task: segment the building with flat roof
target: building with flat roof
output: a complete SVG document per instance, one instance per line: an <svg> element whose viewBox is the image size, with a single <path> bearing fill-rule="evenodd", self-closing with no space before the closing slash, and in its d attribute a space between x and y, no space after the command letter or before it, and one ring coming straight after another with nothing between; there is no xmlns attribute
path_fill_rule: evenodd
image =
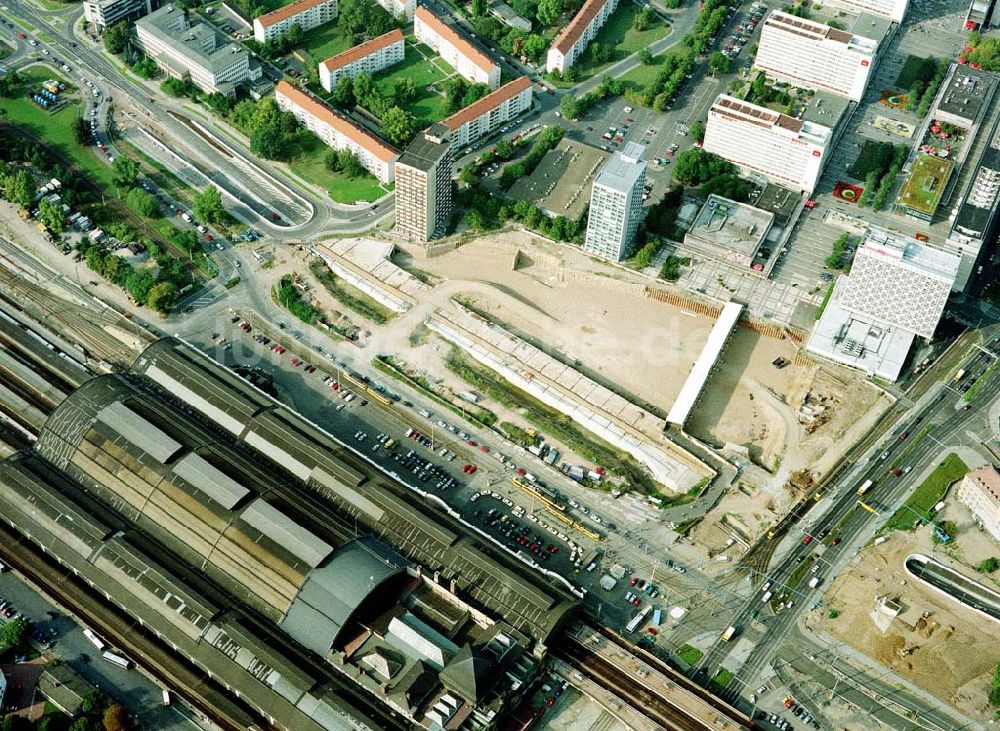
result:
<svg viewBox="0 0 1000 731"><path fill-rule="evenodd" d="M870 13L890 20L897 23L903 21L908 5L908 0L829 0L823 5L832 8L837 8L856 13Z"/></svg>
<svg viewBox="0 0 1000 731"><path fill-rule="evenodd" d="M798 119L722 94L716 99L708 113L703 149L716 154L734 163L746 173L759 175L780 185L807 192L814 189L822 171L831 136L831 129L826 126Z"/></svg>
<svg viewBox="0 0 1000 731"><path fill-rule="evenodd" d="M993 465L986 465L968 473L961 482L957 491L958 500L969 508L978 523L996 540L1000 541L1000 474Z"/></svg>
<svg viewBox="0 0 1000 731"><path fill-rule="evenodd" d="M773 9L764 21L754 65L769 75L798 87L823 90L844 96L855 101L860 101L867 86L878 49L878 41L833 28L827 25Z"/></svg>
<svg viewBox="0 0 1000 731"><path fill-rule="evenodd" d="M637 229L642 219L642 196L646 170L645 147L630 141L621 151L616 151L603 167L592 185L589 215L584 250L593 255L617 262L621 261L631 255Z"/></svg>
<svg viewBox="0 0 1000 731"><path fill-rule="evenodd" d="M996 240L998 213L1000 206L1000 128L995 127L990 142L985 148L970 178L970 184L959 205L947 238L941 248L962 258L955 284L955 291L964 291L974 271L984 244Z"/></svg>
<svg viewBox="0 0 1000 731"><path fill-rule="evenodd" d="M416 5L416 0L377 0L377 3L394 17L408 23L413 22Z"/></svg>
<svg viewBox="0 0 1000 731"><path fill-rule="evenodd" d="M487 729L530 688L545 658L547 640L571 618L577 604L572 595L436 504L370 464L339 441L194 348L169 337L145 348L128 372L93 377L66 397L47 418L34 445L0 462L0 509L8 527L24 535L24 549L59 564L76 589L109 603L205 674L212 676L275 727L303 731L333 731L411 726Z"/></svg>
<svg viewBox="0 0 1000 731"><path fill-rule="evenodd" d="M101 30L118 22L128 22L136 20L151 12L152 8L150 0L83 0L84 16L86 21L95 25Z"/></svg>
<svg viewBox="0 0 1000 731"><path fill-rule="evenodd" d="M596 35L599 30L618 7L618 0L587 0L570 22L556 37L547 53L546 62L546 71L550 73L554 71L564 73L573 66Z"/></svg>
<svg viewBox="0 0 1000 731"><path fill-rule="evenodd" d="M336 18L338 10L338 0L296 0L296 1L253 19L255 41L262 44L282 37L287 34L293 25L298 25L303 32L327 23Z"/></svg>
<svg viewBox="0 0 1000 731"><path fill-rule="evenodd" d="M451 142L457 149L473 143L531 108L533 96L533 84L529 77L521 76L442 121L451 131Z"/></svg>
<svg viewBox="0 0 1000 731"><path fill-rule="evenodd" d="M48 665L38 678L37 688L39 693L63 713L71 718L76 718L81 712L88 696L93 696L99 693L99 689L89 682L65 663Z"/></svg>
<svg viewBox="0 0 1000 731"><path fill-rule="evenodd" d="M589 204L592 183L610 156L608 152L564 137L555 149L548 151L531 175L517 180L506 194L512 199L528 201L536 205L550 218L562 216L575 221L579 220Z"/></svg>
<svg viewBox="0 0 1000 731"><path fill-rule="evenodd" d="M498 89L500 81L500 67L486 54L459 33L436 16L426 6L419 6L414 13L414 33L417 39L431 48L461 76L471 83L484 83L492 90Z"/></svg>
<svg viewBox="0 0 1000 731"><path fill-rule="evenodd" d="M435 123L412 141L397 161L395 199L396 218L395 231L420 242L426 242L443 235L449 221L452 209L452 145L450 139L451 129L440 123Z"/></svg>
<svg viewBox="0 0 1000 731"><path fill-rule="evenodd" d="M135 22L136 44L140 50L156 62L166 74L179 78L188 76L197 87L207 93L234 94L236 86L260 79L263 70L246 48L223 37L207 24L199 22L191 23L184 10L170 2Z"/></svg>
<svg viewBox="0 0 1000 731"><path fill-rule="evenodd" d="M506 25L529 34L532 29L532 25L531 21L518 14L516 10L506 3L501 0L497 0L489 4L489 13Z"/></svg>
<svg viewBox="0 0 1000 731"><path fill-rule="evenodd" d="M404 36L401 30L395 29L390 32L364 42L332 57L318 64L320 85L327 91L331 93L341 75L352 79L361 72L371 76L388 67L404 60L405 52Z"/></svg>
<svg viewBox="0 0 1000 731"><path fill-rule="evenodd" d="M807 351L858 368L891 381L897 380L915 337L931 340L942 316L959 268L960 258L914 240L877 229L869 229L868 237L856 253L850 274L839 278L832 294L807 343Z"/></svg>
<svg viewBox="0 0 1000 731"><path fill-rule="evenodd" d="M896 207L902 212L909 216L930 222L948 186L955 168L955 162L951 159L920 153L914 160L910 171L902 185L896 201Z"/></svg>
<svg viewBox="0 0 1000 731"><path fill-rule="evenodd" d="M733 262L741 266L748 267L752 265L772 226L775 217L773 213L716 195L710 195L684 237L684 244L706 253L715 258Z"/></svg>
<svg viewBox="0 0 1000 731"><path fill-rule="evenodd" d="M321 101L302 89L282 80L276 88L275 97L280 110L291 112L303 125L329 146L338 150L348 150L358 157L362 165L383 184L393 182L395 178L395 164L399 154L383 141L340 115Z"/></svg>

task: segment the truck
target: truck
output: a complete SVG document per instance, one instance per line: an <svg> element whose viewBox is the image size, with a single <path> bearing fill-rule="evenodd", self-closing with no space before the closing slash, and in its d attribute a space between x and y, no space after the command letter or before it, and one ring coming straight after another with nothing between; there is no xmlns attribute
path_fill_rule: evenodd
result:
<svg viewBox="0 0 1000 731"><path fill-rule="evenodd" d="M192 223L193 221L192 217L186 212L182 212L178 215L185 221L189 223Z"/></svg>
<svg viewBox="0 0 1000 731"><path fill-rule="evenodd" d="M770 591L765 591L761 599L761 603L766 603L770 600L772 596L772 592Z"/></svg>
<svg viewBox="0 0 1000 731"><path fill-rule="evenodd" d="M808 583L809 588L815 588L819 584L821 580L819 576L813 576Z"/></svg>
<svg viewBox="0 0 1000 731"><path fill-rule="evenodd" d="M966 373L966 369L959 369L956 373L953 380L955 382L961 381L964 377Z"/></svg>
<svg viewBox="0 0 1000 731"><path fill-rule="evenodd" d="M736 633L737 630L736 627L731 625L724 632L721 637L721 642L727 642L731 640Z"/></svg>
<svg viewBox="0 0 1000 731"><path fill-rule="evenodd" d="M868 479L858 488L857 493L860 496L864 495L868 491L874 482L870 479Z"/></svg>

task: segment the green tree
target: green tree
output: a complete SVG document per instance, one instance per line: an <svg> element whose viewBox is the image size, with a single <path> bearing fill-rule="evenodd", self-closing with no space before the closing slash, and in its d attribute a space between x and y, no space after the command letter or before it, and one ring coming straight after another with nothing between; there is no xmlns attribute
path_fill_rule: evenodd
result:
<svg viewBox="0 0 1000 731"><path fill-rule="evenodd" d="M355 98L353 81L348 75L344 75L338 78L333 90L333 94L332 98L335 105L342 107L350 107L355 105Z"/></svg>
<svg viewBox="0 0 1000 731"><path fill-rule="evenodd" d="M673 177L679 182L689 185L701 185L718 176L725 175L734 175L738 173L737 168L731 163L717 155L700 149L691 149L683 152L677 156L673 171Z"/></svg>
<svg viewBox="0 0 1000 731"><path fill-rule="evenodd" d="M730 59L724 54L718 51L714 51L709 58L708 66L713 76L720 74L728 73L730 66Z"/></svg>
<svg viewBox="0 0 1000 731"><path fill-rule="evenodd" d="M338 172L341 170L339 157L337 149L330 148L325 152L323 157L324 167L333 172Z"/></svg>
<svg viewBox="0 0 1000 731"><path fill-rule="evenodd" d="M144 305L148 299L148 295L155 282L155 277L149 271L132 271L127 277L124 283L124 288L134 302L140 305Z"/></svg>
<svg viewBox="0 0 1000 731"><path fill-rule="evenodd" d="M129 720L127 711L122 705L115 703L109 707L105 712L102 720L105 731L128 731L129 727Z"/></svg>
<svg viewBox="0 0 1000 731"><path fill-rule="evenodd" d="M596 41L591 44L590 49L591 58L594 63L599 64L608 62L612 59L613 53L613 47L609 44L597 42Z"/></svg>
<svg viewBox="0 0 1000 731"><path fill-rule="evenodd" d="M115 159L112 165L112 174L114 182L119 188L130 188L135 185L139 172L139 163L133 159L123 155L119 155Z"/></svg>
<svg viewBox="0 0 1000 731"><path fill-rule="evenodd" d="M28 208L34 200L36 189L31 175L26 170L19 170L12 174L8 174L4 179L4 196L13 203L23 208Z"/></svg>
<svg viewBox="0 0 1000 731"><path fill-rule="evenodd" d="M487 13L487 0L473 0L472 5L472 14L477 17L484 17Z"/></svg>
<svg viewBox="0 0 1000 731"><path fill-rule="evenodd" d="M394 97L397 104L401 105L413 100L416 95L416 89L414 81L411 77L405 77L395 82L393 90Z"/></svg>
<svg viewBox="0 0 1000 731"><path fill-rule="evenodd" d="M536 61L542 58L548 47L548 43L543 36L536 34L529 34L524 40L522 51L528 57Z"/></svg>
<svg viewBox="0 0 1000 731"><path fill-rule="evenodd" d="M554 25L559 18L562 11L562 4L561 0L539 0L536 15L538 22L543 26L549 26Z"/></svg>
<svg viewBox="0 0 1000 731"><path fill-rule="evenodd" d="M396 106L392 106L383 116L381 122L383 132L390 142L398 147L409 141L413 137L414 129L413 116Z"/></svg>
<svg viewBox="0 0 1000 731"><path fill-rule="evenodd" d="M444 82L444 91L448 110L453 112L461 108L463 99L468 88L468 85L463 78L457 75L453 75Z"/></svg>
<svg viewBox="0 0 1000 731"><path fill-rule="evenodd" d="M288 30L285 39L287 46L294 48L302 43L304 32L300 24L296 23L293 23Z"/></svg>
<svg viewBox="0 0 1000 731"><path fill-rule="evenodd" d="M252 133L250 139L250 149L253 154L268 159L281 159L284 155L286 148L286 138L280 129L273 125L257 127Z"/></svg>
<svg viewBox="0 0 1000 731"><path fill-rule="evenodd" d="M10 648L17 648L22 646L26 639L30 628L28 621L22 617L18 617L3 626L2 635L5 645Z"/></svg>
<svg viewBox="0 0 1000 731"><path fill-rule="evenodd" d="M78 117L74 120L72 129L74 138L77 144L84 146L90 146L92 138L90 128L86 120L81 117Z"/></svg>
<svg viewBox="0 0 1000 731"><path fill-rule="evenodd" d="M177 294L177 289L175 285L169 282L159 282L149 289L146 305L162 314L168 313L176 300Z"/></svg>
<svg viewBox="0 0 1000 731"><path fill-rule="evenodd" d="M578 100L569 93L567 93L560 99L560 113L567 119L574 119L580 115L580 106Z"/></svg>
<svg viewBox="0 0 1000 731"><path fill-rule="evenodd" d="M992 573L1000 569L1000 560L996 557L991 557L982 561L976 565L975 570L980 573Z"/></svg>
<svg viewBox="0 0 1000 731"><path fill-rule="evenodd" d="M44 199L39 203L39 220L52 232L58 234L64 230L65 220L63 212L60 205Z"/></svg>
<svg viewBox="0 0 1000 731"><path fill-rule="evenodd" d="M643 47L639 52L639 59L642 64L647 65L653 65L655 62L654 56L648 47Z"/></svg>
<svg viewBox="0 0 1000 731"><path fill-rule="evenodd" d="M127 48L131 39L131 27L130 23L124 22L118 22L106 28L103 35L105 47L108 52L116 55L124 52Z"/></svg>
<svg viewBox="0 0 1000 731"><path fill-rule="evenodd" d="M222 224L226 219L226 212L223 205L220 191L214 186L209 186L203 190L197 193L194 197L192 208L196 218L201 221L213 224Z"/></svg>
<svg viewBox="0 0 1000 731"><path fill-rule="evenodd" d="M486 96L490 93L489 87L485 84L479 83L473 83L466 91L461 100L461 105L463 108L472 104Z"/></svg>
<svg viewBox="0 0 1000 731"><path fill-rule="evenodd" d="M18 94L20 86L23 84L23 77L17 71L12 69L6 72L0 79L0 97L10 98Z"/></svg>
<svg viewBox="0 0 1000 731"><path fill-rule="evenodd" d="M701 194L706 197L713 194L718 195L740 202L746 202L749 198L751 187L749 182L734 174L714 175L702 185L700 189Z"/></svg>
<svg viewBox="0 0 1000 731"><path fill-rule="evenodd" d="M645 6L639 13L634 16L633 23L633 28L638 31L645 31L654 26L657 20L657 15L649 6Z"/></svg>
<svg viewBox="0 0 1000 731"><path fill-rule="evenodd" d="M73 721L73 722L69 727L69 731L91 731L91 720L85 716L80 716Z"/></svg>
<svg viewBox="0 0 1000 731"><path fill-rule="evenodd" d="M129 190L125 195L123 199L127 207L139 215L146 218L158 218L160 214L160 209L155 198L146 191L138 187Z"/></svg>
<svg viewBox="0 0 1000 731"><path fill-rule="evenodd" d="M463 167L459 175L459 180L466 185L473 185L476 181L476 176L472 164Z"/></svg>
<svg viewBox="0 0 1000 731"><path fill-rule="evenodd" d="M357 155L349 150L345 149L337 152L339 168L350 178L356 178L362 176L367 172Z"/></svg>

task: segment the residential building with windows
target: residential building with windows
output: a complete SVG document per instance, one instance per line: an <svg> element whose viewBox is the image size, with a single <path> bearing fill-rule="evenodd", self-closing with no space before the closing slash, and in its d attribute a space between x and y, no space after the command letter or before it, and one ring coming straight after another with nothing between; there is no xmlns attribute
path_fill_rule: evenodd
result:
<svg viewBox="0 0 1000 731"><path fill-rule="evenodd" d="M618 7L618 0L587 0L570 22L557 36L547 53L546 64L546 72L558 71L564 73L571 68L594 38L599 30Z"/></svg>
<svg viewBox="0 0 1000 731"><path fill-rule="evenodd" d="M397 160L396 169L395 206L396 218L395 231L417 241L427 242L443 234L450 219L452 208L452 147L449 128L441 123L435 123L415 139Z"/></svg>
<svg viewBox="0 0 1000 731"><path fill-rule="evenodd" d="M986 465L967 474L960 484L957 493L958 500L969 508L978 523L996 540L1000 541L1000 473L991 465Z"/></svg>
<svg viewBox="0 0 1000 731"><path fill-rule="evenodd" d="M421 6L416 9L414 17L414 32L417 39L431 48L461 76L471 83L484 83L492 90L498 89L500 79L500 67L487 55L436 16L427 7Z"/></svg>
<svg viewBox="0 0 1000 731"><path fill-rule="evenodd" d="M867 86L878 49L878 41L833 28L827 25L796 16L774 9L764 21L754 65L769 75L798 87L823 90L844 96L859 102Z"/></svg>
<svg viewBox="0 0 1000 731"><path fill-rule="evenodd" d="M352 79L359 73L364 73L370 76L388 67L404 60L404 36L401 30L395 29L390 32L364 42L324 61L318 65L320 84L326 91L331 92L340 77L345 76Z"/></svg>
<svg viewBox="0 0 1000 731"><path fill-rule="evenodd" d="M416 5L416 0L377 0L378 4L397 19L405 20L407 23L413 22Z"/></svg>
<svg viewBox="0 0 1000 731"><path fill-rule="evenodd" d="M643 159L645 147L636 143L629 142L622 151L615 152L602 169L593 182L588 222L584 250L593 255L616 262L623 260L631 254L638 226L642 219L642 194L645 181L646 163Z"/></svg>
<svg viewBox="0 0 1000 731"><path fill-rule="evenodd" d="M150 0L85 0L83 4L85 20L95 25L101 30L120 21L131 22L151 12L152 8Z"/></svg>
<svg viewBox="0 0 1000 731"><path fill-rule="evenodd" d="M823 6L835 9L842 9L852 13L870 13L890 20L897 23L901 22L905 15L908 5L908 0L828 0Z"/></svg>
<svg viewBox="0 0 1000 731"><path fill-rule="evenodd" d="M830 128L815 123L802 120L723 94L718 97L709 110L703 146L704 150L714 153L736 164L744 173L760 175L779 185L807 192L813 191L821 173L831 136Z"/></svg>
<svg viewBox="0 0 1000 731"><path fill-rule="evenodd" d="M338 4L337 0L295 0L297 1L255 18L253 23L255 40L262 44L282 37L287 34L293 25L298 25L303 32L329 22L337 16Z"/></svg>
<svg viewBox="0 0 1000 731"><path fill-rule="evenodd" d="M358 157L362 165L383 184L393 182L395 175L395 163L399 155L383 141L343 117L307 92L283 80L276 87L276 100L281 111L289 111L308 129L329 146L338 150L348 150Z"/></svg>
<svg viewBox="0 0 1000 731"><path fill-rule="evenodd" d="M510 82L441 122L450 129L452 144L457 148L468 145L513 119L531 108L533 95L531 79L525 75Z"/></svg>
<svg viewBox="0 0 1000 731"><path fill-rule="evenodd" d="M840 277L807 343L807 351L864 370L870 375L893 381L897 380L916 337L931 340L941 319L959 269L960 258L912 239L877 229L869 229L868 237L856 253L849 275Z"/></svg>
<svg viewBox="0 0 1000 731"><path fill-rule="evenodd" d="M259 79L263 71L246 48L223 37L207 24L199 22L191 23L182 9L171 2L135 22L136 44L140 50L156 62L166 74L179 78L188 76L197 87L207 93L234 94L236 86Z"/></svg>

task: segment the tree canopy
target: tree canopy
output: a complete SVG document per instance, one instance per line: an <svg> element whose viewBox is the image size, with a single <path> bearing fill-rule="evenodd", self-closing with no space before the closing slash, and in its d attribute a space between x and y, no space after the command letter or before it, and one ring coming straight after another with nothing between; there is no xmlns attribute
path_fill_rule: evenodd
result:
<svg viewBox="0 0 1000 731"><path fill-rule="evenodd" d="M735 175L739 172L734 164L715 154L704 150L695 148L683 152L677 156L673 171L673 177L681 184L699 186L715 177L725 175Z"/></svg>
<svg viewBox="0 0 1000 731"><path fill-rule="evenodd" d="M220 191L214 186L209 186L195 195L192 207L196 218L204 222L212 224L219 224L224 222L226 218L226 212L223 205Z"/></svg>

